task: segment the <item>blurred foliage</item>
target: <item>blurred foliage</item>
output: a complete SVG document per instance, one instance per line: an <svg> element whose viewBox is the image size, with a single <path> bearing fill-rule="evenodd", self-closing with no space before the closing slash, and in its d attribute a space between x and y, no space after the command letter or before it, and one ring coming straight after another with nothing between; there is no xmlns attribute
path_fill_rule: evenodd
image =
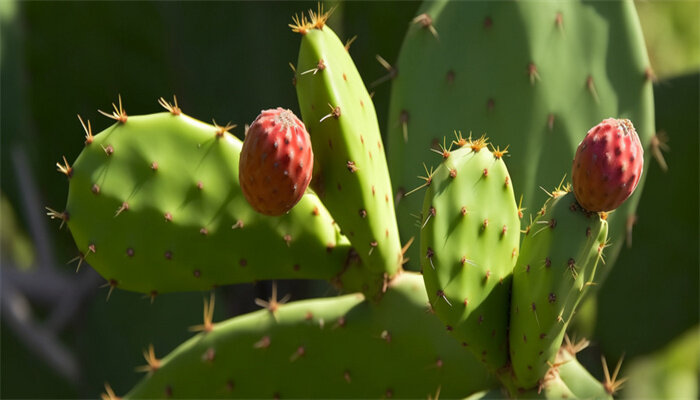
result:
<svg viewBox="0 0 700 400"><path fill-rule="evenodd" d="M690 72L700 68L700 1L670 1L636 0L636 4L652 67L656 75L660 78L665 78Z"/></svg>
<svg viewBox="0 0 700 400"><path fill-rule="evenodd" d="M0 245L2 249L2 257L6 260L12 260L15 267L23 269L27 269L31 267L35 261L34 250L31 240L27 236L20 225L13 208L9 201L4 195L0 193Z"/></svg>
<svg viewBox="0 0 700 400"><path fill-rule="evenodd" d="M316 2L17 2L0 0L0 178L2 199L2 255L14 257L14 263L31 265L26 214L45 212L27 208L19 194L13 156L19 147L27 153L33 175L43 203L58 209L65 204L67 189L65 178L55 171L55 163L64 155L72 161L83 147L83 133L75 113L91 120L95 134L112 123L97 113L97 108L107 111L121 93L127 114L142 114L162 111L155 99L176 94L183 110L198 120L238 123L234 133L242 137L244 124L251 121L261 109L280 105L298 111L289 62L296 61L299 38L287 28L293 14L316 6ZM697 94L697 75L694 80L674 80L658 85L657 105L695 116L695 130L678 130L671 125L658 127L668 132L673 150L667 157L671 171L663 175L655 164L648 167L649 176L634 237L634 247L620 255L627 267L616 268L602 289L596 334L606 353L643 354L658 348L697 321L697 221L687 215L697 216L697 191L687 191L697 183L697 96L689 106L665 88L679 88ZM164 355L190 335L186 327L200 323L203 293L161 295L152 305L138 294L116 291L107 303L103 297L92 299L75 323L60 337L79 357L85 375L79 387L72 387L31 354L4 323L1 328L0 398L60 398L95 397L107 379L118 393L123 393L141 377L132 368L144 363L140 351L157 342L156 355ZM418 6L419 2L363 2L340 3L329 23L344 41L358 35L349 50L368 85L387 73L375 59L377 53L394 64L405 32ZM697 21L699 2L644 2L637 2L652 62L659 77L700 66L700 47ZM58 231L58 222L50 222L58 266L76 255L75 246L66 231ZM390 83L371 88L381 127L385 127ZM218 306L215 321L232 314ZM691 193L679 203L673 194ZM655 274L641 268L641 264L657 270ZM65 266L65 273L71 273L74 266ZM659 218L659 208L669 214Z"/></svg>
<svg viewBox="0 0 700 400"><path fill-rule="evenodd" d="M699 394L700 376L700 330L696 327L679 337L659 351L641 358L627 369L628 380L620 398L635 399L646 398L669 399L697 399Z"/></svg>

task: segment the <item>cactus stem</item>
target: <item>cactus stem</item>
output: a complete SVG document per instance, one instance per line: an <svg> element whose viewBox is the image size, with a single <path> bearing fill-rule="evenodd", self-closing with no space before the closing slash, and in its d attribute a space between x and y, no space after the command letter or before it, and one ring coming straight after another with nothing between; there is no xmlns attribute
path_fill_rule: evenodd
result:
<svg viewBox="0 0 700 400"><path fill-rule="evenodd" d="M67 211L59 212L49 207L44 208L48 211L47 214L51 219L60 219L61 221L61 225L60 223L59 230L60 230L69 219L69 215Z"/></svg>
<svg viewBox="0 0 700 400"><path fill-rule="evenodd" d="M203 318L203 324L189 327L189 331L194 332L203 332L207 333L212 331L214 327L213 318L215 302L215 294L212 290L209 300L205 299L204 298Z"/></svg>
<svg viewBox="0 0 700 400"><path fill-rule="evenodd" d="M84 130L86 135L85 138L85 144L88 145L92 143L94 139L94 137L92 133L91 125L89 119L87 122L87 127L83 120L81 116L78 114L77 116Z"/></svg>
<svg viewBox="0 0 700 400"><path fill-rule="evenodd" d="M122 106L122 101L120 93L118 97L119 108L113 102L112 105L114 110L111 115L99 109L98 112L107 117L123 124L127 121L128 116Z"/></svg>
<svg viewBox="0 0 700 400"><path fill-rule="evenodd" d="M172 104L167 101L162 97L161 96L158 100L158 104L160 105L169 112L173 115L177 116L182 114L182 112L178 105L177 99L175 95L173 95L173 102Z"/></svg>

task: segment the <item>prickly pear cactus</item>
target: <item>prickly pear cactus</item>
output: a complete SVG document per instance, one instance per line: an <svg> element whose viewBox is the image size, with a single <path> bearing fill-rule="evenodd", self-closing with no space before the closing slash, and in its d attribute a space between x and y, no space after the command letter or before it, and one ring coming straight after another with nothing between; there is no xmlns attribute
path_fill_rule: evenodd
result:
<svg viewBox="0 0 700 400"><path fill-rule="evenodd" d="M508 316L511 276L518 252L520 237L520 223L511 180L502 158L508 152L498 149L488 150L485 138L475 140L458 140L458 150L450 151L451 146L442 148L443 161L429 178L423 206L423 222L421 228L421 266L432 308L456 338L494 371L504 366L508 361L507 346Z"/></svg>
<svg viewBox="0 0 700 400"><path fill-rule="evenodd" d="M431 145L435 147L445 133L457 129L473 131L476 136L485 133L495 142L518 150L507 160L516 188L516 197L524 196L523 206L531 211L543 203L545 196L539 187L556 187L564 171L569 171L576 147L590 127L611 116L630 119L634 124L644 147L648 146L654 131L652 75L634 5L631 0L611 2L543 2L497 1L493 2L429 1L422 5L404 40L396 67L398 73L392 84L392 96L388 119L388 157L391 175L400 200L396 211L403 240L418 234L414 215L420 210L420 200L417 196L401 197L416 185L416 177L423 174L421 161L429 162ZM623 243L626 219L633 214L639 197L638 192L609 219L613 247L608 257L614 260L615 248ZM419 256L414 249L409 249L409 258L415 261Z"/></svg>
<svg viewBox="0 0 700 400"><path fill-rule="evenodd" d="M542 379L552 363L563 340L566 329L580 300L589 286L594 284L596 267L603 256L608 230L607 222L597 214L582 210L572 192L562 189L552 192L552 198L545 203L535 220L527 227L513 275L509 341L510 357L517 385L525 389L533 387Z"/></svg>
<svg viewBox="0 0 700 400"><path fill-rule="evenodd" d="M421 398L430 396L461 397L495 386L495 382L479 362L454 341L442 340L444 329L439 321L425 311L426 296L421 276L406 272L394 279L379 304L365 301L362 294L352 294L335 298L300 301L283 305L273 310L264 310L212 325L210 330L197 335L160 360L150 359L149 373L125 398L392 398Z"/></svg>
<svg viewBox="0 0 700 400"><path fill-rule="evenodd" d="M335 34L325 23L328 13L310 13L310 23L303 15L292 28L301 34L301 43L295 77L296 86L302 117L311 136L315 157L314 173L311 184L331 213L356 250L365 267L376 277L369 292L377 292L383 285L383 275L394 275L402 262L402 255L394 209L392 187L373 103L347 50Z"/></svg>
<svg viewBox="0 0 700 400"><path fill-rule="evenodd" d="M173 108L174 112L128 117L122 112L120 121L95 136L89 131L85 147L73 165L62 165L70 183L67 204L60 216L65 219L83 258L115 287L152 294L186 290L208 290L217 285L273 278L314 278L329 279L342 270L349 246L323 205L313 193L307 193L289 214L279 217L269 217L258 214L247 203L238 184L238 162L241 142L223 128L202 123Z"/></svg>

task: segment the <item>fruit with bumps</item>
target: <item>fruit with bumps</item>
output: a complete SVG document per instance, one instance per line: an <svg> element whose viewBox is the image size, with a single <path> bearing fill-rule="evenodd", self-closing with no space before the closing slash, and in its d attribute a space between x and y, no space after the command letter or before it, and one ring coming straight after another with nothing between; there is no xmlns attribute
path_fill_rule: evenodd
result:
<svg viewBox="0 0 700 400"><path fill-rule="evenodd" d="M635 128L628 119L620 119L608 118L592 128L578 146L572 166L572 177L574 194L580 205L589 211L596 212L613 210L620 206L634 191L642 174L644 161L643 154L643 149Z"/></svg>
<svg viewBox="0 0 700 400"><path fill-rule="evenodd" d="M239 179L243 193L250 204L257 211L266 215L277 216L286 213L300 200L309 184L314 159L309 136L303 123L291 111L279 108L263 110L249 128L240 154Z"/></svg>

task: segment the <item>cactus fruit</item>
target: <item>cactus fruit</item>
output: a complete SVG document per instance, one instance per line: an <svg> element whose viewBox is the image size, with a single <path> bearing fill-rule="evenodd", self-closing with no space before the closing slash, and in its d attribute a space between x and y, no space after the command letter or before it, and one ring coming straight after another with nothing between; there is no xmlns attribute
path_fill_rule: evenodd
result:
<svg viewBox="0 0 700 400"><path fill-rule="evenodd" d="M239 160L239 178L243 194L254 209L263 214L274 216L281 215L289 211L302 197L311 179L311 171L313 167L313 154L308 133L303 123L291 111L279 108L262 111L250 126L246 134Z"/></svg>
<svg viewBox="0 0 700 400"><path fill-rule="evenodd" d="M302 117L310 134L314 150L315 162L311 185L333 216L356 250L366 269L376 276L368 291L382 290L384 275L391 276L395 274L403 259L395 215L391 183L373 102L346 48L332 30L325 23L329 13L310 13L310 22L302 15L291 28L302 35L295 76L296 89Z"/></svg>
<svg viewBox="0 0 700 400"><path fill-rule="evenodd" d="M581 206L590 212L611 211L620 206L634 191L642 174L644 159L643 149L635 128L629 120L608 118L589 130L587 134L579 145L575 155L572 167L572 176L573 190L576 198Z"/></svg>
<svg viewBox="0 0 700 400"><path fill-rule="evenodd" d="M459 149L442 148L443 161L430 177L425 195L421 225L421 267L432 308L454 336L494 372L507 363L507 338L509 299L511 275L517 256L520 238L520 224L518 207L515 201L512 182L502 158L506 151L498 149L489 152L485 138L470 141L457 139Z"/></svg>
<svg viewBox="0 0 700 400"><path fill-rule="evenodd" d="M495 380L471 354L462 350L457 342L444 339L443 325L424 309L427 299L420 274L403 273L391 282L381 302L377 304L364 300L362 294L351 294L334 298L306 300L281 305L275 310L263 310L214 324L209 331L199 333L160 360L147 376L124 397L127 398L380 398L424 398L438 392L444 398L461 398L477 391L492 388L496 385Z"/></svg>
<svg viewBox="0 0 700 400"><path fill-rule="evenodd" d="M602 259L608 232L607 222L598 215L581 209L567 186L553 192L538 214L537 218L528 226L520 248L520 254L513 272L509 341L510 356L516 384L523 389L534 387L550 367L564 338L565 331L579 302L587 289L593 282L598 261Z"/></svg>
<svg viewBox="0 0 700 400"><path fill-rule="evenodd" d="M339 232L327 210L313 193L306 193L292 211L282 217L267 217L255 212L247 203L238 184L238 170L241 142L223 128L206 124L184 115L178 108L176 112L126 117L97 135L90 133L85 147L72 166L65 165L70 178L68 199L64 214L81 256L109 282L110 286L152 294L185 290L207 290L216 285L265 279L300 278L330 279L342 271L350 245Z"/></svg>

